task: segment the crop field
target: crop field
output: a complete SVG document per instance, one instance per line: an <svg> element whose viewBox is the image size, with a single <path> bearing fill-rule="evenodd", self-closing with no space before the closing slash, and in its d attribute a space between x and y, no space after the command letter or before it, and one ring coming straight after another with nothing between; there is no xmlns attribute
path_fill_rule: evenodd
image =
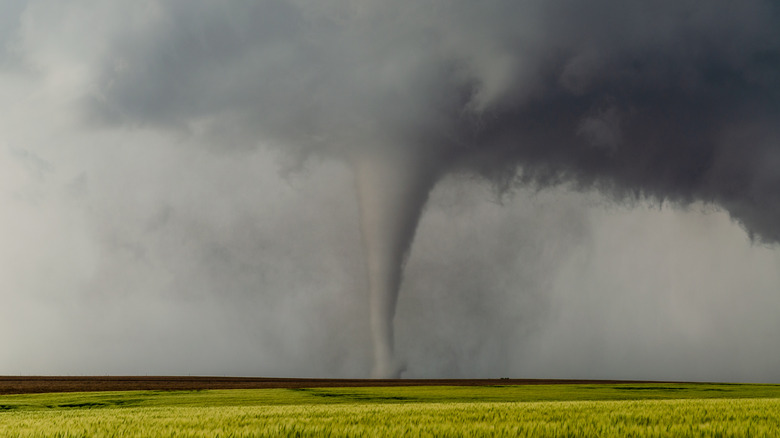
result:
<svg viewBox="0 0 780 438"><path fill-rule="evenodd" d="M170 437L343 436L530 436L575 437L661 436L762 437L780 436L780 385L702 384L580 384L576 385L545 385L466 387L377 387L209 390L201 391L137 391L0 395L0 437L99 437L130 436Z"/></svg>

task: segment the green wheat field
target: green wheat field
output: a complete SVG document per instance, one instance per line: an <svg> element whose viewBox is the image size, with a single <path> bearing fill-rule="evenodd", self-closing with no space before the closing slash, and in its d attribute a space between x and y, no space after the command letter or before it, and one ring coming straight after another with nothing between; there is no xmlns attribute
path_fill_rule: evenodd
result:
<svg viewBox="0 0 780 438"><path fill-rule="evenodd" d="M417 387L163 391L146 391L0 395L0 437L240 437L273 436L316 437L411 436L651 437L780 437L780 385L730 384L622 384L600 385L569 385L494 386L484 387Z"/></svg>

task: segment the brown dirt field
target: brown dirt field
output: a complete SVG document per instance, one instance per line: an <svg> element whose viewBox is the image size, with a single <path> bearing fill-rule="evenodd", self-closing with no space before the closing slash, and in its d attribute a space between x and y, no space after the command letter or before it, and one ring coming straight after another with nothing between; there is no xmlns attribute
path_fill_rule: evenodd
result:
<svg viewBox="0 0 780 438"><path fill-rule="evenodd" d="M78 376L74 377L52 376L0 376L0 394L48 393L53 392L123 391L138 390L185 390L230 389L289 388L396 386L480 386L513 385L569 384L653 383L644 381L540 379L394 379L390 380L374 379L321 379L242 377L195 377L173 376Z"/></svg>

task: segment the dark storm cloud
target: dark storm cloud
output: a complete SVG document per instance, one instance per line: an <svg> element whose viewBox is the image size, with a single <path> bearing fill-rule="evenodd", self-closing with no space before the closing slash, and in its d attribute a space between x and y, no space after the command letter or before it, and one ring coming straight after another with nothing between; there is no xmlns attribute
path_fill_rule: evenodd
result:
<svg viewBox="0 0 780 438"><path fill-rule="evenodd" d="M150 14L142 29L128 28L116 34L101 60L97 89L90 106L93 114L115 123L138 123L183 128L203 122L211 129L243 133L236 143L250 145L262 138L302 156L313 153L343 154L345 150L403 145L418 151L435 151L440 166L477 172L491 179L544 185L571 182L581 188L596 187L620 198L636 196L687 203L697 199L722 205L755 236L770 242L780 241L780 173L775 170L780 159L780 134L776 127L780 110L780 11L777 2L613 1L578 2L574 1L397 2L390 6L377 2L330 1L313 3L280 0L259 2L234 2L227 6L208 2L161 2Z"/></svg>

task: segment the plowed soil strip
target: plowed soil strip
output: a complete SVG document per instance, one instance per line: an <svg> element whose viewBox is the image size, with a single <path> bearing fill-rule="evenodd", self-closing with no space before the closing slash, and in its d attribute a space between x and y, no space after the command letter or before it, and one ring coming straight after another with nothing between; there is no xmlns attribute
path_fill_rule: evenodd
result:
<svg viewBox="0 0 780 438"><path fill-rule="evenodd" d="M236 377L195 377L173 376L75 376L71 377L55 376L0 376L0 394L11 394L67 392L118 391L147 390L186 390L233 389L290 388L405 386L482 386L572 384L666 383L680 383L678 382L657 382L618 380L576 380L554 379L394 379L390 380L374 379L322 379L288 378Z"/></svg>

